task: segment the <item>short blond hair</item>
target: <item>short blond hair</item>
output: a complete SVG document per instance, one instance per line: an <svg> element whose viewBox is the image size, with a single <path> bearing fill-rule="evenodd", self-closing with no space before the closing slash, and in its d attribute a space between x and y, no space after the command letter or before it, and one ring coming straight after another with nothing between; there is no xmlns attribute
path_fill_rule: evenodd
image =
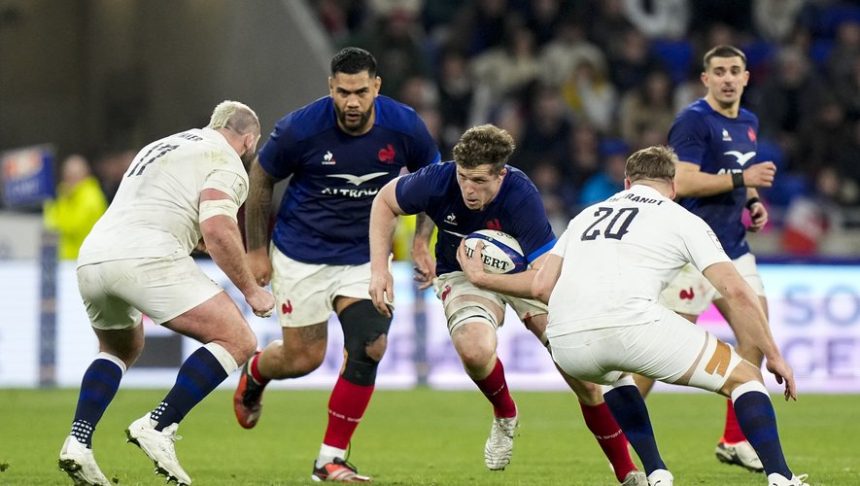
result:
<svg viewBox="0 0 860 486"><path fill-rule="evenodd" d="M677 156L673 150L669 147L660 145L656 145L639 150L630 155L627 160L625 170L625 175L632 183L643 179L673 181L675 174L675 164L678 160Z"/></svg>
<svg viewBox="0 0 860 486"><path fill-rule="evenodd" d="M208 127L212 129L228 128L242 135L250 132L256 134L260 134L260 123L256 114L249 106L237 101L225 100L218 104L213 110Z"/></svg>
<svg viewBox="0 0 860 486"><path fill-rule="evenodd" d="M453 149L453 155L455 163L462 167L471 169L484 164L492 164L494 172L501 172L515 148L514 140L507 131L491 124L485 124L470 128L462 136Z"/></svg>

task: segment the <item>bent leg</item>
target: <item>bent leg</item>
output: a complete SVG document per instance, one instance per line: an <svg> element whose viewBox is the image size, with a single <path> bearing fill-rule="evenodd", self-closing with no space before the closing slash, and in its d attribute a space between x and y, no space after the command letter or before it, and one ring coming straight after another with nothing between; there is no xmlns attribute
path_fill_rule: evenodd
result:
<svg viewBox="0 0 860 486"><path fill-rule="evenodd" d="M256 338L235 304L223 291L211 298L164 324L167 328L196 339L205 344L189 356L183 363L177 375L176 383L159 405L150 415L151 419L156 421L155 430L160 431L174 423L179 423L187 414L196 405L225 379L230 373L238 368L239 363L244 363L253 352L256 346Z"/></svg>
<svg viewBox="0 0 860 486"><path fill-rule="evenodd" d="M612 466L614 474L619 482L623 482L629 474L637 470L630 455L627 440L604 400L601 386L590 382L580 380L569 375L556 363L556 368L564 380L577 396L585 423L594 436ZM526 326L544 345L551 354L545 332L547 324L547 314L540 314L522 320Z"/></svg>
<svg viewBox="0 0 860 486"><path fill-rule="evenodd" d="M336 458L344 459L348 445L370 402L375 386L376 371L386 349L391 319L378 313L370 300L347 297L337 297L335 306L344 334L345 361L340 374L330 395L328 421L316 466L320 468L331 462Z"/></svg>
<svg viewBox="0 0 860 486"><path fill-rule="evenodd" d="M782 450L777 428L775 413L767 390L763 384L760 370L748 362L743 361L734 370L724 386L720 389L721 394L730 396L733 402L738 421L742 430L750 444L755 450L764 470L768 475L779 474L788 479L792 478L792 474L787 464Z"/></svg>

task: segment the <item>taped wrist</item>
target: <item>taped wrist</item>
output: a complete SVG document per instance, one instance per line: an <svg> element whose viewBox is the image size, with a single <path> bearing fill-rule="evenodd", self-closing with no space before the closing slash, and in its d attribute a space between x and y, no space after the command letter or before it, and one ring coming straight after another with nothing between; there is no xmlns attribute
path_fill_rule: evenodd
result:
<svg viewBox="0 0 860 486"><path fill-rule="evenodd" d="M749 210L751 210L751 207L755 204L760 202L760 199L757 197L752 197L745 203L745 207Z"/></svg>
<svg viewBox="0 0 860 486"><path fill-rule="evenodd" d="M736 188L745 187L744 177L742 172L732 172L731 174L732 178L733 188Z"/></svg>

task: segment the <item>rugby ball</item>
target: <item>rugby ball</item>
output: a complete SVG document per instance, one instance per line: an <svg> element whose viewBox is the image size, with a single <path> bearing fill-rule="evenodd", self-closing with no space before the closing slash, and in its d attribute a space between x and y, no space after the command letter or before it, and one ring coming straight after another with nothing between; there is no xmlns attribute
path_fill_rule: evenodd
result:
<svg viewBox="0 0 860 486"><path fill-rule="evenodd" d="M476 246L479 241L484 243L482 254L485 271L489 273L504 274L521 272L527 268L528 263L517 240L507 233L495 230L484 229L473 232L465 237L465 247L467 256L471 258Z"/></svg>

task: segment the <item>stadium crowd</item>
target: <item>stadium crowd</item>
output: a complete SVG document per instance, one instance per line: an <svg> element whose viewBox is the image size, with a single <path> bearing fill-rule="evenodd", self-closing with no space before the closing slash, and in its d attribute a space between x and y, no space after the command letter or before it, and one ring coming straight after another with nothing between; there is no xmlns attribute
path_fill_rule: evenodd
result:
<svg viewBox="0 0 860 486"><path fill-rule="evenodd" d="M510 163L526 171L540 188L552 224L557 231L582 207L622 189L625 156L642 147L663 143L676 112L705 93L700 79L702 53L716 44L738 45L746 52L751 79L743 104L761 116L758 160L773 160L779 168L774 188L764 191L774 225L784 231L784 250L799 253L814 250L814 239L829 231L860 224L853 215L860 206L860 127L860 5L834 0L703 0L470 0L322 0L310 3L336 45L356 45L372 51L379 61L383 92L416 108L437 140L446 161L459 134L473 125L490 121L513 134L518 147Z"/></svg>

